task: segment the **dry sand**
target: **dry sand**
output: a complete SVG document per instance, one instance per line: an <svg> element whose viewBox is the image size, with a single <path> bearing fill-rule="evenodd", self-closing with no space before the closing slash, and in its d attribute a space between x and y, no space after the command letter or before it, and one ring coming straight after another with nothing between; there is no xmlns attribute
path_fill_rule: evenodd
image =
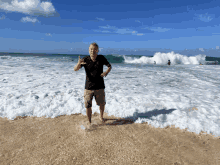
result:
<svg viewBox="0 0 220 165"><path fill-rule="evenodd" d="M115 164L120 165L124 164L131 165L135 164L162 165L220 165L220 137L217 138L211 135L191 133L186 130L182 130L173 127L161 128L155 128L146 123L140 124L136 124L131 121L124 119L120 119L113 116L108 116L105 112L104 116L107 121L103 124L98 120L99 114L95 113L92 117L93 126L88 129L82 129L81 125L85 126L88 121L87 116L79 114L64 116L60 116L55 118L33 117L18 117L14 120L9 120L6 118L0 118L0 165L36 165L34 164L47 165L73 165L81 164L85 165L90 164L99 165L103 164L110 165Z"/></svg>

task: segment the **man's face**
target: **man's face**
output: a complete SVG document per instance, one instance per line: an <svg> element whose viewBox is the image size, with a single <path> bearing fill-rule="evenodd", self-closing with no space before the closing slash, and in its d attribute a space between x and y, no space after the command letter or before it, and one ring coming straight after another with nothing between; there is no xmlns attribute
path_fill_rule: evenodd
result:
<svg viewBox="0 0 220 165"><path fill-rule="evenodd" d="M90 45L89 50L90 57L95 59L97 57L98 49L96 46L92 45Z"/></svg>

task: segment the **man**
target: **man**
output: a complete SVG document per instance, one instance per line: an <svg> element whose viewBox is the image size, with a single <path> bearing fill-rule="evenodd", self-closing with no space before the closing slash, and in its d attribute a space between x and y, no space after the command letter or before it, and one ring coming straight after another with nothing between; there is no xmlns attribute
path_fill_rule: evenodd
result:
<svg viewBox="0 0 220 165"><path fill-rule="evenodd" d="M96 43L92 43L89 47L89 52L90 56L86 56L82 60L79 55L79 59L77 65L74 67L74 71L78 71L82 66L85 68L86 74L86 81L85 85L84 98L86 111L89 121L90 125L91 123L92 105L92 101L94 95L95 97L96 102L100 109L100 117L99 117L102 122L104 122L103 115L105 107L106 102L105 99L105 93L104 89L105 89L104 81L103 77L106 77L111 70L111 65L103 55L98 55L98 46ZM105 73L104 71L103 73L103 65L106 65L108 68Z"/></svg>
<svg viewBox="0 0 220 165"><path fill-rule="evenodd" d="M169 59L168 61L168 65L172 64L171 63Z"/></svg>

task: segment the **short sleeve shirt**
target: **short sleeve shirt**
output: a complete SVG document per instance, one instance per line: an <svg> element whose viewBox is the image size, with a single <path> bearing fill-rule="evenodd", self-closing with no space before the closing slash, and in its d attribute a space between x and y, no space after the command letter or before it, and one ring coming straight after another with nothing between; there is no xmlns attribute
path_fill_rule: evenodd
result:
<svg viewBox="0 0 220 165"><path fill-rule="evenodd" d="M85 68L86 76L85 89L92 90L104 89L105 88L103 76L102 78L101 75L103 72L103 65L106 65L107 67L111 67L111 65L103 55L97 55L96 60L94 62L92 61L90 56L87 56L83 58L83 59L86 64L82 64L81 67L83 66Z"/></svg>

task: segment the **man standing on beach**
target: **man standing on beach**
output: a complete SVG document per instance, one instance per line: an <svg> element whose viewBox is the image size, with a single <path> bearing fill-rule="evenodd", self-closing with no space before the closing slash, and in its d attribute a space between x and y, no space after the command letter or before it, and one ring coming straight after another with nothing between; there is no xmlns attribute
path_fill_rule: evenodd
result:
<svg viewBox="0 0 220 165"><path fill-rule="evenodd" d="M96 102L100 109L100 119L103 123L104 122L103 115L105 107L106 102L105 99L105 93L104 89L105 89L104 81L103 77L106 77L111 70L111 65L103 55L98 55L98 50L99 48L96 42L89 45L89 52L90 56L86 56L82 60L79 55L79 59L77 64L74 68L74 71L78 71L82 66L85 68L86 74L86 81L85 85L84 98L86 111L89 121L90 125L91 124L92 106L92 101L94 95L95 97ZM106 65L108 68L105 73L104 71L103 73L103 65Z"/></svg>

